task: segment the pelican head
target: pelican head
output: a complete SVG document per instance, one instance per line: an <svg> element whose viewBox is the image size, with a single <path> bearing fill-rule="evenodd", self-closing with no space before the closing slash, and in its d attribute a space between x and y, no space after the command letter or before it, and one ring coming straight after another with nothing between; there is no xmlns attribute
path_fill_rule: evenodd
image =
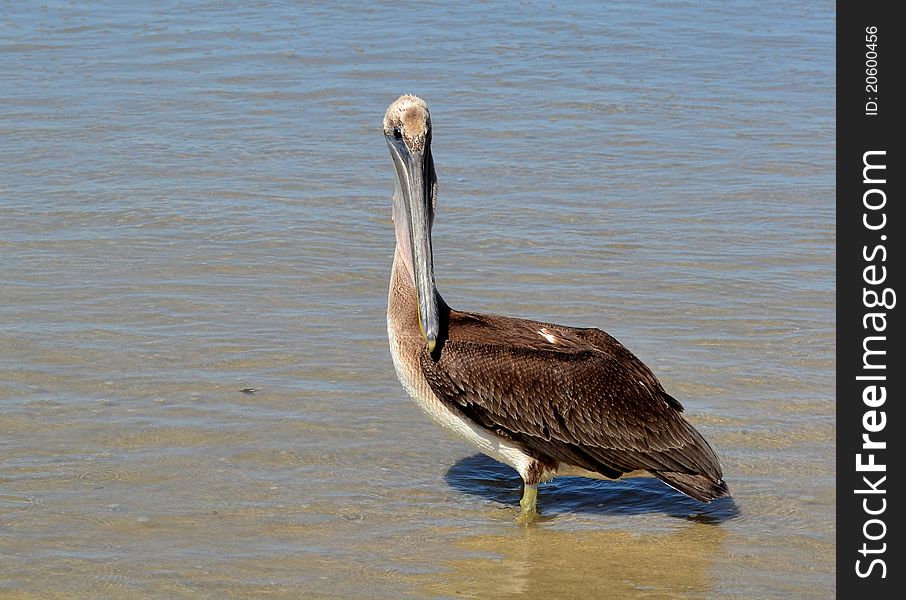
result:
<svg viewBox="0 0 906 600"><path fill-rule="evenodd" d="M383 120L383 131L389 147L396 173L395 190L393 198L393 215L398 249L407 267L417 294L420 330L429 350L434 351L439 329L438 300L434 278L431 233L436 196L436 178L431 151L431 120L427 105L422 99L412 95L403 95L390 105Z"/></svg>

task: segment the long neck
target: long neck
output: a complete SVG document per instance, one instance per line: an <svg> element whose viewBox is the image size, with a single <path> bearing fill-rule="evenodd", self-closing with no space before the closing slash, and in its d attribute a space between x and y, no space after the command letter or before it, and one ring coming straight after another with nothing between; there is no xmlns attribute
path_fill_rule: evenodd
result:
<svg viewBox="0 0 906 600"><path fill-rule="evenodd" d="M423 176L416 176L404 186L403 171L399 172L393 198L393 216L396 244L388 308L388 326L413 342L423 343L433 350L446 325L440 321L449 309L437 293L434 284L431 232L437 195L437 181L430 146L426 150ZM426 185L427 189L409 190L414 185ZM421 319L427 319L429 334L422 326ZM420 294L434 294L431 299ZM403 193L403 186L409 193Z"/></svg>
<svg viewBox="0 0 906 600"><path fill-rule="evenodd" d="M409 255L407 249L402 248L398 242L395 249L391 274L391 293L395 292L409 300L411 299L413 306L417 306L416 293L410 266L411 260L407 258Z"/></svg>
<svg viewBox="0 0 906 600"><path fill-rule="evenodd" d="M404 334L420 345L424 343L419 326L417 296L413 278L405 258L406 254L398 243L394 253L388 300L388 318L398 330L398 335ZM442 330L445 326L450 308L437 291L437 300L440 306Z"/></svg>
<svg viewBox="0 0 906 600"><path fill-rule="evenodd" d="M413 279L405 260L406 252L397 244L393 259L388 300L388 324L394 331L397 338L409 344L420 346L422 341L419 326L417 297Z"/></svg>

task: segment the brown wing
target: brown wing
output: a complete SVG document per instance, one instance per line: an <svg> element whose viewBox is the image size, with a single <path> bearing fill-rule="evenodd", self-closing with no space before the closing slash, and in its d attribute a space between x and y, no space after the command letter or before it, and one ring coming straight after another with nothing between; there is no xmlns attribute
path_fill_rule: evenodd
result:
<svg viewBox="0 0 906 600"><path fill-rule="evenodd" d="M635 470L647 470L688 495L705 501L727 494L718 459L706 441L681 415L682 406L666 392L648 367L612 337L597 329L579 329L511 318L450 311L446 337L432 356L425 350L419 358L424 374L436 396L485 428L524 447L531 456L547 457L611 477Z"/></svg>

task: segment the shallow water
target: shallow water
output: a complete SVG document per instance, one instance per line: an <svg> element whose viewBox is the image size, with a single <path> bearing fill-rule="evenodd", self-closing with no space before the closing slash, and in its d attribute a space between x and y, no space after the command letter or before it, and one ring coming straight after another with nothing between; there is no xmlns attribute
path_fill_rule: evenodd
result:
<svg viewBox="0 0 906 600"><path fill-rule="evenodd" d="M834 5L805 3L581 3L555 10L544 4L499 9L474 3L287 6L264 3L118 3L18 2L0 10L0 528L0 598L272 598L525 597L827 598L834 594ZM541 487L542 522L527 529L513 524L520 486L515 474L438 431L407 398L395 378L387 349L384 316L393 239L389 215L393 172L379 126L384 109L401 92L418 92L431 104L441 199L434 234L438 287L453 307L605 328L648 363L721 456L734 499L701 505L648 478L612 483L563 478Z"/></svg>

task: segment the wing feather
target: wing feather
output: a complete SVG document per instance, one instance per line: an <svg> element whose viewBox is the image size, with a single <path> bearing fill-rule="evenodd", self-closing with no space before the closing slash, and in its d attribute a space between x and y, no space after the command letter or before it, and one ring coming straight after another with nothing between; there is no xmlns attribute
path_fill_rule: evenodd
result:
<svg viewBox="0 0 906 600"><path fill-rule="evenodd" d="M424 375L436 396L483 427L522 445L530 452L612 477L639 469L676 474L671 485L701 476L725 491L719 461L707 441L682 417L682 406L665 391L651 370L616 340L601 330L569 328L540 322L451 311L447 336L433 356L425 349L419 357Z"/></svg>

